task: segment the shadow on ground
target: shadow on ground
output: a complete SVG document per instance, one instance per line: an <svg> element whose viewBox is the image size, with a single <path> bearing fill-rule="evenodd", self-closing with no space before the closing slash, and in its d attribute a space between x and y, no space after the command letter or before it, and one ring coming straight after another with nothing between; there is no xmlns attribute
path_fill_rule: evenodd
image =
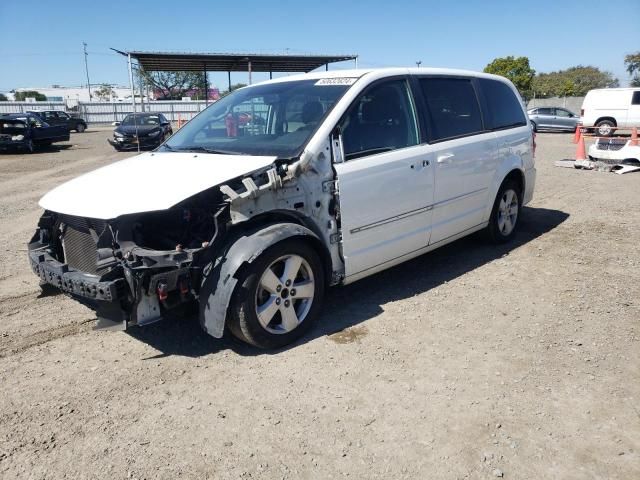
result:
<svg viewBox="0 0 640 480"><path fill-rule="evenodd" d="M72 148L74 144L51 144L53 145L40 146L36 146L33 153L29 154L22 148L15 148L8 150L0 151L1 155L9 155L11 156L28 154L30 156L36 156L40 154L47 154L56 153Z"/></svg>
<svg viewBox="0 0 640 480"><path fill-rule="evenodd" d="M486 242L477 235L470 236L348 286L330 289L325 300L324 312L310 333L297 342L283 349L274 351L262 351L239 342L227 335L222 340L214 339L202 331L195 315L170 318L149 327L129 329L128 334L162 352L152 358L174 355L196 357L230 349L242 355L275 354L319 337L336 333L359 324L382 313L381 306L389 302L411 297L437 287L505 255L554 229L569 217L568 213L549 209L524 207L520 228L512 243L497 246Z"/></svg>

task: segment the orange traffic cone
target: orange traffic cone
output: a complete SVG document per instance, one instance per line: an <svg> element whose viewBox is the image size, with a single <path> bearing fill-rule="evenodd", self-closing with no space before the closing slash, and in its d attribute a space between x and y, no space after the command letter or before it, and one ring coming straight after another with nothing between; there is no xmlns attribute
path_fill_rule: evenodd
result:
<svg viewBox="0 0 640 480"><path fill-rule="evenodd" d="M636 127L635 126L632 130L631 141L630 145L634 146L638 146L638 132Z"/></svg>
<svg viewBox="0 0 640 480"><path fill-rule="evenodd" d="M581 161L586 160L586 154L584 138L582 134L583 133L580 133L576 149L576 156L575 160L577 161Z"/></svg>
<svg viewBox="0 0 640 480"><path fill-rule="evenodd" d="M580 138L581 134L581 126L577 126L575 130L573 141L572 143L577 144Z"/></svg>

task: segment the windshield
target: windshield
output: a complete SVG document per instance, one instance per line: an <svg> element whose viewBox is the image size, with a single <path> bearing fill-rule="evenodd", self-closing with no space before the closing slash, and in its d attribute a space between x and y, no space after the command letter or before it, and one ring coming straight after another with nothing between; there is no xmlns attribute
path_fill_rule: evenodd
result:
<svg viewBox="0 0 640 480"><path fill-rule="evenodd" d="M272 155L281 158L290 158L298 155L305 144L318 127L325 116L355 80L353 77L337 82L332 82L314 79L274 83L254 86L237 90L210 106L178 131L164 145L161 150L191 150L233 154Z"/></svg>
<svg viewBox="0 0 640 480"><path fill-rule="evenodd" d="M121 124L125 126L130 125L135 125L136 123L140 126L149 125L159 125L160 121L159 116L155 115L147 115L143 116L137 115L136 116L132 115L127 115L124 119Z"/></svg>

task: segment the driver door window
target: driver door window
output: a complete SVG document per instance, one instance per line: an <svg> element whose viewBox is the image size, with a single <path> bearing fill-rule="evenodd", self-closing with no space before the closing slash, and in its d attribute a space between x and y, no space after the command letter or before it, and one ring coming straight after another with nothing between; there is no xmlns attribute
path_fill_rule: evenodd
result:
<svg viewBox="0 0 640 480"><path fill-rule="evenodd" d="M406 80L395 80L376 85L365 91L349 110L341 124L345 158L347 160L413 146L419 144L419 136L415 110Z"/></svg>

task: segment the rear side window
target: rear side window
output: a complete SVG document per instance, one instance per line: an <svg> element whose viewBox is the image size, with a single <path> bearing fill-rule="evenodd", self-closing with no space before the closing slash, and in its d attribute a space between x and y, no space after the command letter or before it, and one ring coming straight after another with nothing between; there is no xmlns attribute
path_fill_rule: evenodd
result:
<svg viewBox="0 0 640 480"><path fill-rule="evenodd" d="M526 125L526 120L521 105L520 101L511 88L506 84L500 81L485 79L480 79L482 89L486 102L488 110L488 126L492 129L501 129ZM542 109L538 112L543 115Z"/></svg>
<svg viewBox="0 0 640 480"><path fill-rule="evenodd" d="M632 105L640 105L640 91L635 91L633 92L632 101Z"/></svg>
<svg viewBox="0 0 640 480"><path fill-rule="evenodd" d="M440 78L423 78L419 81L427 106L427 110L429 117L429 134L431 142L468 135L483 131L482 119L479 105L475 90L470 79Z"/></svg>
<svg viewBox="0 0 640 480"><path fill-rule="evenodd" d="M552 109L550 108L541 108L538 110L538 114L541 115L552 115Z"/></svg>

